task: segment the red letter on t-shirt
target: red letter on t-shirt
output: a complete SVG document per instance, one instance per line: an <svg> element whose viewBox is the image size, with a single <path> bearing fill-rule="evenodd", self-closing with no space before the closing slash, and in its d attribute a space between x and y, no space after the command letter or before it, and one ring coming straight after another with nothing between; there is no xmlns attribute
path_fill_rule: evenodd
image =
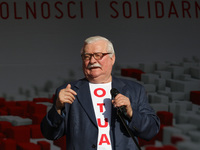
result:
<svg viewBox="0 0 200 150"><path fill-rule="evenodd" d="M103 128L108 126L108 118L103 119L105 120L105 124L103 126L101 123L101 119L99 118L97 119L98 125L98 126Z"/></svg>
<svg viewBox="0 0 200 150"><path fill-rule="evenodd" d="M107 143L107 145L110 145L110 143L108 139L106 134L102 134L100 140L99 145L102 145L103 143Z"/></svg>
<svg viewBox="0 0 200 150"><path fill-rule="evenodd" d="M100 108L100 112L103 112L103 106L106 104L102 103L97 103L97 106L101 107Z"/></svg>

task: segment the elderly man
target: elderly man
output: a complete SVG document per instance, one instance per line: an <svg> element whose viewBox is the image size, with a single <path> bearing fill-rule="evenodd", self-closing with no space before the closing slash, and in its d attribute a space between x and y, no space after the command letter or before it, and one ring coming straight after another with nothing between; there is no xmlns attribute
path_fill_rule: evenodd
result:
<svg viewBox="0 0 200 150"><path fill-rule="evenodd" d="M67 83L57 89L54 104L41 123L41 130L43 134L47 139L54 140L66 135L66 140L67 150L136 150L138 149L136 145L120 120L116 112L118 108L124 107L126 116L125 121L130 130L135 137L139 137L146 140L150 140L152 138L158 133L160 124L159 120L155 113L148 103L144 87L135 82L111 76L112 68L115 62L115 55L112 43L106 38L99 36L95 36L86 39L83 48L81 49L82 63L85 78L76 81L69 84ZM112 99L110 92L113 87L120 92Z"/></svg>

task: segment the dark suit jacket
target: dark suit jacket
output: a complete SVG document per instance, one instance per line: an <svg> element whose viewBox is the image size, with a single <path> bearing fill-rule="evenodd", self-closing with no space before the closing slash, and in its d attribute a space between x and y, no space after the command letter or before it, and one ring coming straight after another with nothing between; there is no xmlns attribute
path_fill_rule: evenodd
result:
<svg viewBox="0 0 200 150"><path fill-rule="evenodd" d="M66 140L67 150L94 150L96 149L98 133L98 128L96 119L91 98L89 87L89 83L86 79L82 79L71 83L72 89L76 91L77 95L75 100L73 104L65 104L65 108L63 112L62 116L58 114L55 108L55 103L53 106L44 118L41 124L41 130L43 134L47 139L54 140L59 138L64 135L66 135ZM112 77L112 88L116 88L122 94L126 96L130 99L133 111L133 116L131 121L127 122L129 127L135 136L148 140L149 140L157 134L159 130L160 125L159 118L155 114L154 110L150 106L148 102L145 90L143 86L135 82L120 78ZM112 107L112 118L110 130L111 141L113 150L137 150L136 146L132 139L128 134L116 113L116 108ZM67 83L57 89L55 99L57 98L59 91L67 86Z"/></svg>

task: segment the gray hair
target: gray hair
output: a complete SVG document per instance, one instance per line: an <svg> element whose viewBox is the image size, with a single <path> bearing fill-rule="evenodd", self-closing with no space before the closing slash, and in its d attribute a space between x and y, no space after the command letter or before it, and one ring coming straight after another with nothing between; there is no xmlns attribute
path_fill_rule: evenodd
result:
<svg viewBox="0 0 200 150"><path fill-rule="evenodd" d="M107 48L107 52L112 54L109 55L111 58L113 54L115 54L114 48L112 42L107 39L107 38L100 36L93 36L88 38L84 41L84 45L81 50L81 54L83 54L85 45L88 44L98 41L102 40L107 41L108 45Z"/></svg>

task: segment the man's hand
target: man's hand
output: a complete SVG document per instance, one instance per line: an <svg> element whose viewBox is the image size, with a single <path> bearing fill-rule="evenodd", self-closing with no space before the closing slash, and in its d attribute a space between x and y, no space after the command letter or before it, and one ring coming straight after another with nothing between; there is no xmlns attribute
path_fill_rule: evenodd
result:
<svg viewBox="0 0 200 150"><path fill-rule="evenodd" d="M75 95L77 95L77 94L73 89L72 91L71 86L69 83L66 88L61 90L60 91L58 97L56 101L56 108L58 113L61 114L62 107L63 109L65 104L66 103L72 104L73 103L75 99Z"/></svg>
<svg viewBox="0 0 200 150"><path fill-rule="evenodd" d="M119 93L119 95L118 93L114 100L112 100L112 104L116 107L118 107L125 106L126 108L127 114L131 119L133 114L131 104L129 98Z"/></svg>

